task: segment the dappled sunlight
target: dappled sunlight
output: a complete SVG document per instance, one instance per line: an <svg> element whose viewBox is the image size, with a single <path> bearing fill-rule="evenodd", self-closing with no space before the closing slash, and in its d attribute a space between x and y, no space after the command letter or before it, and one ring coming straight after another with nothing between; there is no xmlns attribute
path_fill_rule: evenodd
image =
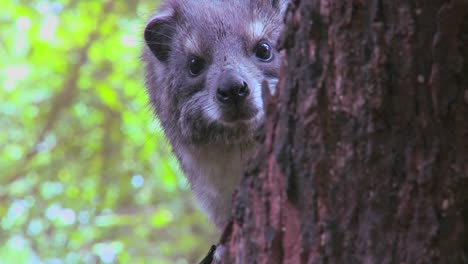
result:
<svg viewBox="0 0 468 264"><path fill-rule="evenodd" d="M0 263L194 263L203 256L211 243L215 242L214 228L198 210L184 178L147 100L144 88L142 66L140 61L142 25L157 5L157 1L21 1L3 2L0 20Z"/></svg>

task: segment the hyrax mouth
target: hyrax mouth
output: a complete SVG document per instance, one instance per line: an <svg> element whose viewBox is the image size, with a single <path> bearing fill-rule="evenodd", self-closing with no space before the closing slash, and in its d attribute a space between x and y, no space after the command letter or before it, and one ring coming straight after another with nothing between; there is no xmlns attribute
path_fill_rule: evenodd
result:
<svg viewBox="0 0 468 264"><path fill-rule="evenodd" d="M233 124L241 122L243 123L247 123L252 120L256 118L259 112L259 110L255 108L252 104L248 103L243 103L245 104L236 105L229 108L225 108L221 107L221 111L222 113L220 119L221 122L226 123L231 123Z"/></svg>

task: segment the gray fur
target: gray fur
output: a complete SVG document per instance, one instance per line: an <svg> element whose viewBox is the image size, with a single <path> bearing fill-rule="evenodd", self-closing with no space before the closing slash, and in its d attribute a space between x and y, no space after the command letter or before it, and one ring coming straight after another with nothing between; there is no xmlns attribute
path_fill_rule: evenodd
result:
<svg viewBox="0 0 468 264"><path fill-rule="evenodd" d="M258 146L254 138L263 123L264 116L261 95L261 82L266 79L272 89L276 86L278 69L280 64L280 55L274 48L280 33L287 0L167 0L162 5L158 13L150 19L145 30L145 39L147 44L142 53L146 68L146 85L150 100L195 195L210 218L220 229L224 227L229 219L232 195L243 173L242 169L249 158L255 153ZM217 88L227 71L233 71L241 75L250 89L250 94L241 107L221 107L215 98ZM259 61L254 52L255 47L260 40L266 40L274 49L274 58L270 62ZM198 76L194 77L189 74L188 61L191 55L203 58L206 62L206 69ZM228 118L230 114L244 116L243 120L232 121ZM253 33L262 31L261 36L253 37Z"/></svg>

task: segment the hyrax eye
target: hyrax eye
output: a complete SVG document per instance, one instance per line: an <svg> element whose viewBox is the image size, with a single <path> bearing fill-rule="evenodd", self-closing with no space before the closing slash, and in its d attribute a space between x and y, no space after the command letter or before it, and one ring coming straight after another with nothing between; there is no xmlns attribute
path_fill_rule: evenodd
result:
<svg viewBox="0 0 468 264"><path fill-rule="evenodd" d="M198 57L192 57L190 58L189 59L189 69L190 73L192 76L196 76L201 73L205 66L205 61L202 59Z"/></svg>
<svg viewBox="0 0 468 264"><path fill-rule="evenodd" d="M265 41L260 41L255 48L255 53L256 57L263 61L269 61L272 59L273 55L272 48L269 43Z"/></svg>

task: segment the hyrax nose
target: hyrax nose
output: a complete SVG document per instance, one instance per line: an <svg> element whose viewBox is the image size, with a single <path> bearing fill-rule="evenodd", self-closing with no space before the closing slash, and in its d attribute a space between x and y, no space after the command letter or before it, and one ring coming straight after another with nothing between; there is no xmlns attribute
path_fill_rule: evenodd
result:
<svg viewBox="0 0 468 264"><path fill-rule="evenodd" d="M217 89L216 97L219 102L226 105L231 104L237 104L241 102L250 95L250 90L248 86L246 81L238 75L231 72L228 72L222 76L219 85Z"/></svg>

